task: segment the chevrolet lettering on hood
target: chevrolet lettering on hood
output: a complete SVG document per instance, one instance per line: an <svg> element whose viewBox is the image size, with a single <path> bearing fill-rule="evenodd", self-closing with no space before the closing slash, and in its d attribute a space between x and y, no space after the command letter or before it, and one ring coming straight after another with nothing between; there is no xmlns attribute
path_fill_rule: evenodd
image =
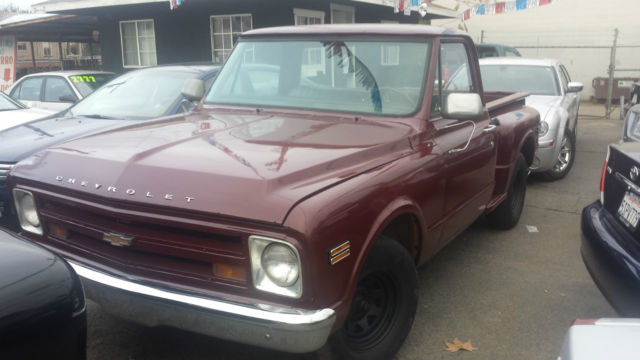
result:
<svg viewBox="0 0 640 360"><path fill-rule="evenodd" d="M118 189L115 185L105 186L98 183L90 183L89 181L83 180L79 181L78 179L74 178L66 178L62 176L56 176L56 181L62 182L66 182L69 184L76 184L82 187L89 188L94 188L95 190L106 189L107 192L117 193L118 192L123 192L128 195L132 196L138 194L137 190L132 188L128 188L123 191ZM174 194L167 193L158 195L167 200L174 200ZM157 195L149 191L148 191L143 195L148 198L153 198ZM190 196L186 196L185 199L187 203L191 203L195 198Z"/></svg>

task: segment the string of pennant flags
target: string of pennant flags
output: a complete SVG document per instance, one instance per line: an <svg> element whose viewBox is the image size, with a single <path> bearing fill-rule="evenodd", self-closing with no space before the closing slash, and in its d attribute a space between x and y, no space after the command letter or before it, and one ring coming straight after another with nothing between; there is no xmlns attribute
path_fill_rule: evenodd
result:
<svg viewBox="0 0 640 360"><path fill-rule="evenodd" d="M463 12L461 16L463 20L468 20L470 17L478 15L489 15L513 12L550 4L553 0L506 0L508 1L483 4L479 4L472 7Z"/></svg>
<svg viewBox="0 0 640 360"><path fill-rule="evenodd" d="M474 5L461 14L461 18L467 21L470 17L478 15L489 15L513 12L550 4L553 0L507 0L497 2L480 4ZM416 8L422 3L429 4L433 0L394 0L394 13L404 13L404 15L410 15L411 10Z"/></svg>

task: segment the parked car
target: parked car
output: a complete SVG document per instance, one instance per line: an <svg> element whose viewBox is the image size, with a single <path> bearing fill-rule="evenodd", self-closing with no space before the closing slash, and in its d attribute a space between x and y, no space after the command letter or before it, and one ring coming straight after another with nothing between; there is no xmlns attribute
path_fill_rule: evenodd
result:
<svg viewBox="0 0 640 360"><path fill-rule="evenodd" d="M18 222L9 205L9 196L6 184L6 177L13 164L45 148L62 143L71 139L134 124L160 117L191 110L204 91L212 82L220 67L216 65L175 65L147 68L129 72L114 79L67 110L54 117L29 122L0 132L0 225L14 230L18 230ZM195 84L189 79L195 79L196 91L200 91L199 95L194 95L191 86Z"/></svg>
<svg viewBox="0 0 640 360"><path fill-rule="evenodd" d="M636 82L631 85L629 102L628 100L624 106L624 115L626 115L631 108L639 104L640 104L640 82Z"/></svg>
<svg viewBox="0 0 640 360"><path fill-rule="evenodd" d="M568 72L564 65L555 60L516 58L489 58L480 60L480 65L484 88L490 91L522 91L530 93L525 103L539 111L541 118L541 125L539 133L538 148L531 170L540 176L549 180L557 180L567 176L574 162L577 136L577 126L580 98L578 94L583 88L583 84L578 82L572 82Z"/></svg>
<svg viewBox="0 0 640 360"><path fill-rule="evenodd" d="M0 91L0 131L8 128L53 114L54 112L48 110L27 108L25 105L13 99L4 93Z"/></svg>
<svg viewBox="0 0 640 360"><path fill-rule="evenodd" d="M27 106L33 108L40 108L50 110L57 112L65 109L69 107L115 77L115 74L110 72L94 71L71 70L69 71L63 71L36 73L24 76L14 83L7 91L11 97L22 102Z"/></svg>
<svg viewBox="0 0 640 360"><path fill-rule="evenodd" d="M640 317L640 237L639 221L640 217L640 142L627 142L609 145L600 183L601 199L585 207L582 212L581 224L582 232L582 242L581 251L584 263L594 281L608 301L621 316Z"/></svg>
<svg viewBox="0 0 640 360"><path fill-rule="evenodd" d="M627 110L624 122L623 129L623 136L622 140L626 142L627 141L640 141L640 104L631 107Z"/></svg>
<svg viewBox="0 0 640 360"><path fill-rule="evenodd" d="M521 55L518 50L513 47L497 44L479 43L475 44L478 54L478 58L497 57L520 57Z"/></svg>
<svg viewBox="0 0 640 360"><path fill-rule="evenodd" d="M60 257L41 247L16 235L0 229L0 359L85 359L86 349L86 308L82 285L74 270Z"/></svg>
<svg viewBox="0 0 640 360"><path fill-rule="evenodd" d="M630 344L636 344L640 336L640 319L636 318L600 318L598 319L576 319L571 325L566 334L558 360L595 360L624 359L634 359L638 358L638 352L636 346L630 346Z"/></svg>
<svg viewBox="0 0 640 360"><path fill-rule="evenodd" d="M350 24L346 25L264 28L243 33L202 103L193 112L67 142L19 162L8 179L20 214L22 231L35 241L66 255L86 285L87 297L100 303L107 312L150 326L171 326L243 343L297 353L325 350L347 359L387 360L394 357L410 330L418 302L416 266L424 263L482 215L493 225L504 230L516 226L523 210L528 169L535 154L539 113L523 104L526 93L484 93L471 37L460 32L419 25ZM456 66L466 68L469 76L454 92L442 88L444 67L457 71ZM391 61L379 54L399 54Z"/></svg>

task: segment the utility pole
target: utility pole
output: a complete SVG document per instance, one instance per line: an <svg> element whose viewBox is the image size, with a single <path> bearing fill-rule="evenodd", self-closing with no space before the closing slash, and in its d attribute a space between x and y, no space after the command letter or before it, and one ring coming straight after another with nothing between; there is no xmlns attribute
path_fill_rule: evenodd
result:
<svg viewBox="0 0 640 360"><path fill-rule="evenodd" d="M615 70L615 62L617 43L618 31L617 27L614 31L614 38L613 45L611 49L610 62L608 73L609 73L608 88L606 108L606 119L610 119L612 101L613 93L613 85Z"/></svg>
<svg viewBox="0 0 640 360"><path fill-rule="evenodd" d="M484 43L484 32L486 31L482 30L481 29L480 39L480 43Z"/></svg>

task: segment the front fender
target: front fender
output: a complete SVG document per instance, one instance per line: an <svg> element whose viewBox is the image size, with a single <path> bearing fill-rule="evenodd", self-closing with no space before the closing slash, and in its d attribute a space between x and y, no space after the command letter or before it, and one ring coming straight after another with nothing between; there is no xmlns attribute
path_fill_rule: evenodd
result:
<svg viewBox="0 0 640 360"><path fill-rule="evenodd" d="M416 223L417 232L415 242L410 250L416 261L436 251L439 227L430 228L440 217L444 196L444 182L430 172L431 168L440 168L440 163L427 161L420 167L415 163L426 158L418 155L407 157L380 167L328 189L296 205L291 211L283 225L305 235L300 251L303 267L304 298L310 298L314 306L329 307L335 310L337 318L334 328L340 327L347 316L360 271L375 240L393 220L402 215L407 215ZM349 256L332 265L330 251L349 241Z"/></svg>

